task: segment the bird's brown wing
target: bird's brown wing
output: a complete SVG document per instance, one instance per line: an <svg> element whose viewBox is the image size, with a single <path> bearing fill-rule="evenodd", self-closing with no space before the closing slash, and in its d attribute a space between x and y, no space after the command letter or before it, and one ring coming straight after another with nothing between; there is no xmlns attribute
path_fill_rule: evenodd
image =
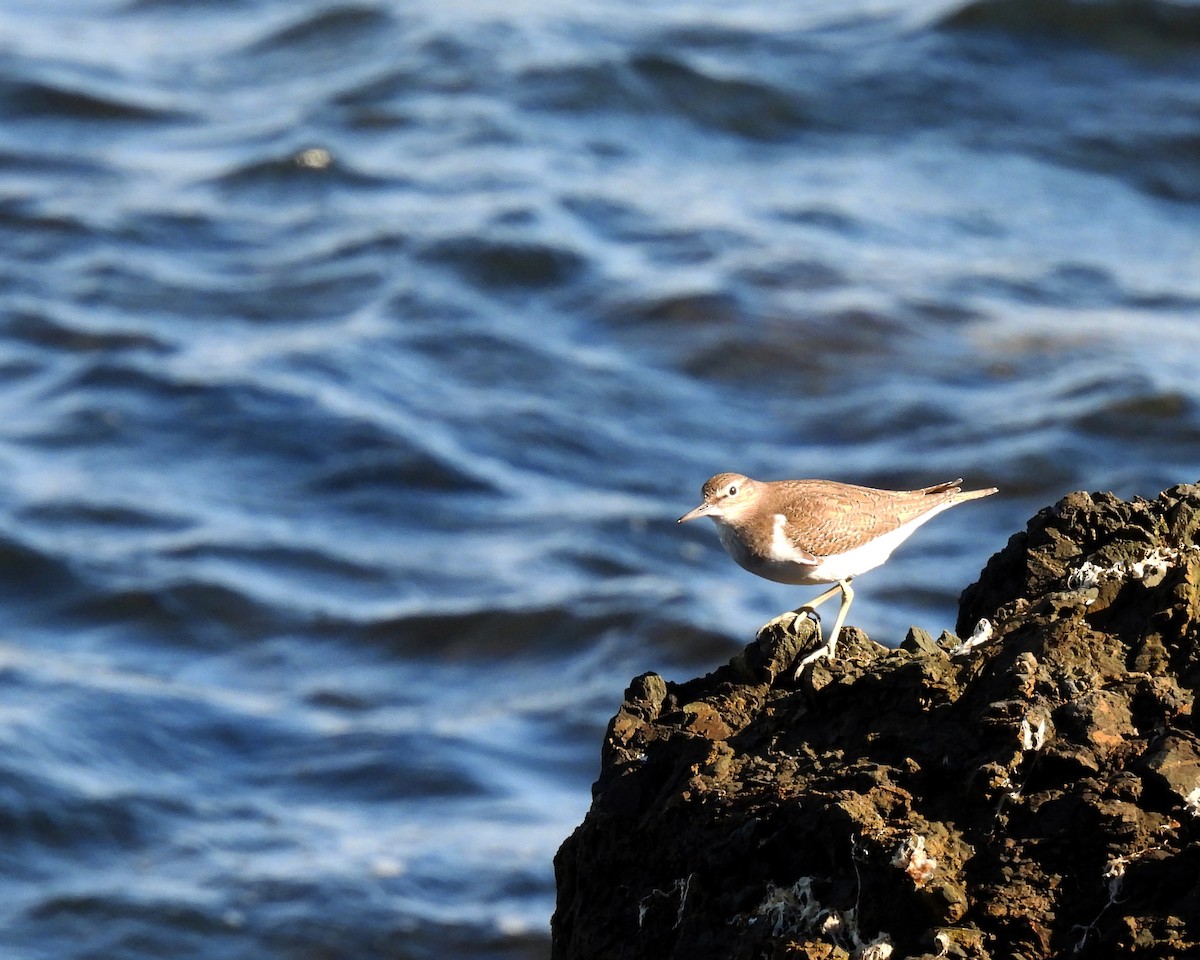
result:
<svg viewBox="0 0 1200 960"><path fill-rule="evenodd" d="M864 545L876 537L890 532L955 497L958 490L954 484L943 484L917 491L890 491L820 480L785 481L779 490L783 511L790 519L783 531L796 548L820 557L840 554Z"/></svg>

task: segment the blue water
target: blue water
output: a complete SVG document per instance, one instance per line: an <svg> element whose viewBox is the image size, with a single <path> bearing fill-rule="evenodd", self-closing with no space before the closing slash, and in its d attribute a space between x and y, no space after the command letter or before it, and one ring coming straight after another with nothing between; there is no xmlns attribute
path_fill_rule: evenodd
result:
<svg viewBox="0 0 1200 960"><path fill-rule="evenodd" d="M720 665L766 620L809 596L744 574L721 553L711 526L676 527L709 475L729 468L763 478L811 476L906 488L960 476L1003 493L940 516L858 586L851 622L892 644L914 623L936 632L954 624L957 594L1030 514L1074 488L1147 496L1200 475L1200 7L1153 2L767 2L410 3L248 0L230 4L40 0L0 9L0 874L0 951L6 958L546 958L553 852L586 811L605 725L631 676L653 669L680 680Z"/></svg>

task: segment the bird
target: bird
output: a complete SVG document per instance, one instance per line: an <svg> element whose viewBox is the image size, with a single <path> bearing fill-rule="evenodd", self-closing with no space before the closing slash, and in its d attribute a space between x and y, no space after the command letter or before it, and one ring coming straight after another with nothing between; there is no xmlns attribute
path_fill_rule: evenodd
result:
<svg viewBox="0 0 1200 960"><path fill-rule="evenodd" d="M718 473L703 484L701 504L678 519L677 524L707 516L715 522L720 543L739 566L765 579L789 585L834 585L795 611L810 613L820 629L816 607L841 592L841 603L829 641L801 661L794 674L798 678L806 665L822 657L834 657L838 637L855 594L850 585L854 578L883 564L895 549L925 523L951 506L998 492L996 487L962 491L962 478L915 490L895 491L819 479L759 481L739 473Z"/></svg>

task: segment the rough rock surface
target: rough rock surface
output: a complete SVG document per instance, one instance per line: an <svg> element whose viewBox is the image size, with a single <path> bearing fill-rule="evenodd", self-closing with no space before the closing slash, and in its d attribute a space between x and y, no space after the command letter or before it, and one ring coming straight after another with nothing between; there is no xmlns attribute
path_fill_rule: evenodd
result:
<svg viewBox="0 0 1200 960"><path fill-rule="evenodd" d="M728 664L706 677L676 685L650 673L635 679L609 729L591 811L556 856L558 904L552 927L555 960L909 957L1023 958L1200 957L1200 738L1193 703L1200 667L1200 486L1179 486L1149 501L1076 493L1040 513L996 555L962 599L959 631L972 634L981 617L992 621L991 639L952 655L959 638L913 630L898 650L883 649L852 628L843 635L836 661L819 661L794 681L792 666L815 642L811 621L785 614Z"/></svg>

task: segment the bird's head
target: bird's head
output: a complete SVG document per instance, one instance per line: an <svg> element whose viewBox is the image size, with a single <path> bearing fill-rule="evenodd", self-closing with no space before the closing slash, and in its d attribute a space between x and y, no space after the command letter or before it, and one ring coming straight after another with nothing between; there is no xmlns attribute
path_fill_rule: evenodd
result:
<svg viewBox="0 0 1200 960"><path fill-rule="evenodd" d="M678 519L679 524L703 516L733 522L753 508L757 493L758 482L748 477L735 473L722 473L712 477L703 485L702 492L703 502L694 509Z"/></svg>

